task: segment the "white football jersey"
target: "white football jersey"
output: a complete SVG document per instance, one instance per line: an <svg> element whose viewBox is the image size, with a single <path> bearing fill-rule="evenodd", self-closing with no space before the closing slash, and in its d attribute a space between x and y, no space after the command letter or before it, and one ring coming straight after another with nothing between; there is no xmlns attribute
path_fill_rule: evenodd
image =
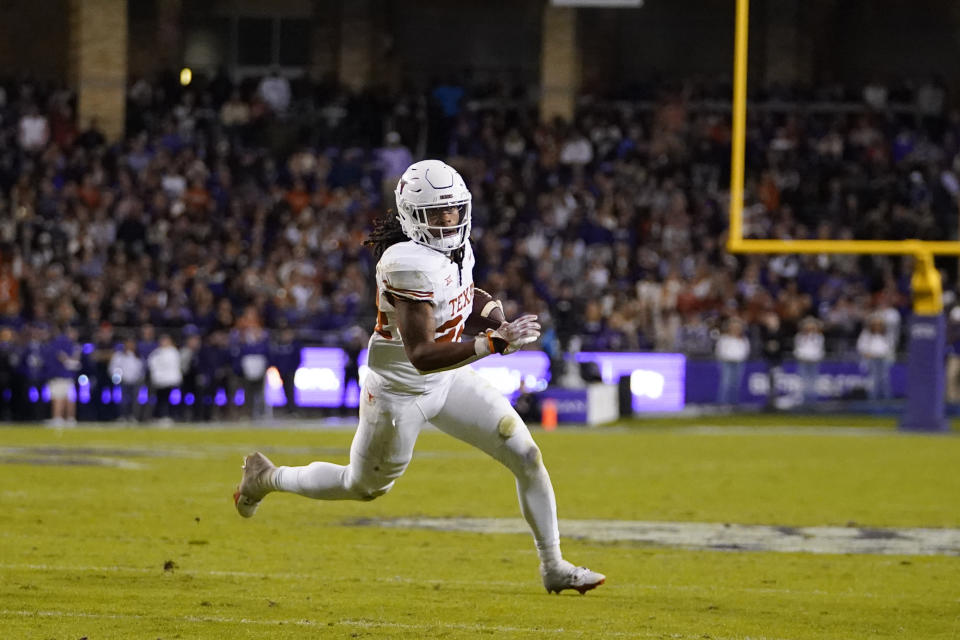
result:
<svg viewBox="0 0 960 640"><path fill-rule="evenodd" d="M452 371L422 374L410 363L405 353L401 334L396 322L396 309L390 300L398 298L432 304L436 329L435 342L460 341L466 321L472 310L474 284L472 271L475 261L470 241L464 245L464 255L461 268L444 253L410 241L393 244L384 252L377 265L377 324L369 343L368 366L385 379L394 391L416 393L425 391L449 378Z"/></svg>

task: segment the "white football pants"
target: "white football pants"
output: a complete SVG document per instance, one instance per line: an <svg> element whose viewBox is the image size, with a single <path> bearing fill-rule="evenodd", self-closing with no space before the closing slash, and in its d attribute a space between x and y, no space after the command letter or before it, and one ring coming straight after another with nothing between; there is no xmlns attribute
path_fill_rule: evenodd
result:
<svg viewBox="0 0 960 640"><path fill-rule="evenodd" d="M317 461L302 467L280 467L275 478L277 489L317 499L334 500L371 500L388 492L410 462L416 440L422 428L429 423L449 434L482 450L509 468L515 477L521 510L533 533L538 549L549 550L559 544L555 497L549 476L542 462L540 452L523 421L506 398L469 367L460 367L445 384L420 395L401 395L385 391L383 379L373 371L368 372L361 389L358 428L351 447L349 465L344 466Z"/></svg>

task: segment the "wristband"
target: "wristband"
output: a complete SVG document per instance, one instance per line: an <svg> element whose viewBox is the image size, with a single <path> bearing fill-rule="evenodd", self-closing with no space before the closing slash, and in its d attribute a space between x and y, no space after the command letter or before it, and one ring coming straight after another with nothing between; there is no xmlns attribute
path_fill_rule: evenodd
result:
<svg viewBox="0 0 960 640"><path fill-rule="evenodd" d="M487 318L492 313L494 309L499 308L503 313L503 308L502 303L498 300L491 300L484 306L480 313L481 317Z"/></svg>
<svg viewBox="0 0 960 640"><path fill-rule="evenodd" d="M487 334L481 334L474 339L474 348L475 352L478 357L484 357L493 354L492 344Z"/></svg>
<svg viewBox="0 0 960 640"><path fill-rule="evenodd" d="M474 339L474 349L477 356L482 357L495 353L499 354L503 354L509 344L506 340L501 337L492 330L488 329L485 333L481 334Z"/></svg>

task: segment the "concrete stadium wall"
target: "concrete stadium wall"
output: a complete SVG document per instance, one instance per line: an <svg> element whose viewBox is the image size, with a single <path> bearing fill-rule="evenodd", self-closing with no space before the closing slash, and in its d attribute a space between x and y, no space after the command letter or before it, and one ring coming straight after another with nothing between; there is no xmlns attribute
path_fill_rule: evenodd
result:
<svg viewBox="0 0 960 640"><path fill-rule="evenodd" d="M733 2L728 0L672 0L668 2L649 0L641 9L592 9L580 11L580 40L584 54L582 60L585 86L603 89L625 81L630 82L657 76L666 78L696 75L721 75L730 73L733 53Z"/></svg>
<svg viewBox="0 0 960 640"><path fill-rule="evenodd" d="M68 70L68 53L70 44L69 21L69 0L45 0L41 3L34 0L3 0L0 4L0 74L13 77L28 75L45 80L66 81Z"/></svg>
<svg viewBox="0 0 960 640"><path fill-rule="evenodd" d="M953 70L960 55L960 3L943 0L751 0L751 82L784 75L783 55L797 60L798 80L851 82L939 74L956 89L960 78ZM539 79L543 0L425 0L410 2L379 0L372 7L389 40L390 72L423 82L451 72L469 71L480 78L492 76L535 85ZM578 31L582 49L583 86L600 90L654 77L725 76L731 72L734 0L647 0L640 9L580 9ZM255 14L313 15L317 25L314 37L320 41L314 76L335 69L335 36L341 17L339 0L278 0L269 4L253 0L129 0L129 70L133 75L150 74L161 64L169 66L181 63L193 19L233 13ZM0 68L5 75L27 74L46 79L67 80L69 73L69 0L6 0L0 4Z"/></svg>
<svg viewBox="0 0 960 640"><path fill-rule="evenodd" d="M831 41L837 45L830 50L822 50L818 66L824 79L834 74L841 79L895 78L908 76L927 77L932 74L942 74L947 83L957 87L960 80L956 73L957 61L960 57L960 4L943 2L939 0L873 0L869 2L838 2Z"/></svg>
<svg viewBox="0 0 960 640"><path fill-rule="evenodd" d="M414 3L394 1L389 3L386 25L392 31L395 54L403 61L404 75L423 83L433 77L468 70L476 77L503 76L527 83L537 83L539 76L542 12L542 2L499 0L472 0L453 3L443 0L426 0Z"/></svg>

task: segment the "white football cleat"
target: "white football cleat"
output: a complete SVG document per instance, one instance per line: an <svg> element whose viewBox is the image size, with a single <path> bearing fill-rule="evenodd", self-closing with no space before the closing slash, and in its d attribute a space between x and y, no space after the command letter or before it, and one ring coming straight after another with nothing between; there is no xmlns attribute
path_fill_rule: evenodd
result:
<svg viewBox="0 0 960 640"><path fill-rule="evenodd" d="M276 468L274 464L260 452L256 452L245 457L242 467L243 473L241 481L233 495L236 508L239 514L246 518L252 517L255 513L262 498L274 489L271 485L272 476Z"/></svg>
<svg viewBox="0 0 960 640"><path fill-rule="evenodd" d="M557 565L548 569L541 565L540 570L544 586L548 593L559 593L566 589L573 589L582 594L603 584L606 578L604 575L584 567L578 567L564 560Z"/></svg>

